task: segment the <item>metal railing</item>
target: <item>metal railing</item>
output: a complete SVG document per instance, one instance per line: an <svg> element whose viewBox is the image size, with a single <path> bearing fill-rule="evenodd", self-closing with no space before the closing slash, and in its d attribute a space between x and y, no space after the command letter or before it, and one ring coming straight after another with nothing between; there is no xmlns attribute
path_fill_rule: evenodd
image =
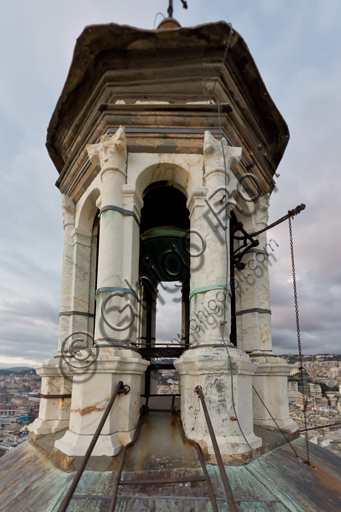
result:
<svg viewBox="0 0 341 512"><path fill-rule="evenodd" d="M67 509L75 491L88 462L92 452L96 444L114 403L116 399L118 394L122 393L127 394L130 390L129 386L125 386L121 380L117 385L103 415L94 435L88 448L85 454L80 467L77 472L71 485L68 492L64 498L57 512L65 512Z"/></svg>
<svg viewBox="0 0 341 512"><path fill-rule="evenodd" d="M212 443L217 462L220 472L226 496L230 511L231 512L237 512L237 509L230 484L224 466L219 448L214 431L207 407L201 386L196 386L195 391L198 395L201 401L205 417Z"/></svg>

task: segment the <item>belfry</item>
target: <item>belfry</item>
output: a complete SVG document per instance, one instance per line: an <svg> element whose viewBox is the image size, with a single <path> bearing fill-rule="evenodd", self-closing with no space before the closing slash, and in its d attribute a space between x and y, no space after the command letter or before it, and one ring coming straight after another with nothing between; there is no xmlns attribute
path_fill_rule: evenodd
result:
<svg viewBox="0 0 341 512"><path fill-rule="evenodd" d="M43 362L36 372L42 377L39 416L28 427L30 437L0 458L0 512L107 512L166 511L170 512L333 511L340 509L340 457L308 441L308 429L305 415L305 439L300 438L299 425L289 415L287 377L292 368L272 351L269 273L278 243L267 239L267 229L288 219L302 384L303 374L291 219L306 207L302 204L274 223L268 224L269 198L275 186L276 171L289 140L288 128L265 86L244 39L228 23L218 21L184 29L173 17L173 1L169 1L168 18L163 19L155 31L113 24L87 26L77 40L69 73L48 128L47 149L59 174L56 184L62 195L64 241L59 318L59 336L54 357ZM172 312L168 318L161 310L161 302L178 306L179 329ZM172 326L168 341L160 335L159 324ZM160 385L166 371L172 373L171 386ZM307 402L302 401L304 415Z"/></svg>
<svg viewBox="0 0 341 512"><path fill-rule="evenodd" d="M53 446L61 457L84 456L117 383L124 382L124 392L119 394L95 446L91 456L115 456L135 435L141 407L151 395L157 394L157 373L164 357L172 358L179 377L180 396L175 398L186 436L200 444L208 457L214 454L201 403L195 388L200 386L204 395L222 456L228 458L260 448L263 440L254 433L254 424L271 430L275 425L263 403L271 404L271 413L284 431L293 433L299 428L289 416L287 393L288 364L272 354L268 266L273 248L266 240L269 198L275 184L274 175L289 139L288 129L266 89L247 46L239 34L223 21L184 29L170 17L155 30L144 30L115 24L87 26L78 39L68 77L48 128L47 149L59 173L56 185L61 190L65 234L61 292L59 341L56 357L46 361L37 372L43 377L39 417L30 428L33 437L64 431ZM181 282L182 324L180 344L162 345L155 342L156 299L158 284L169 281Z"/></svg>

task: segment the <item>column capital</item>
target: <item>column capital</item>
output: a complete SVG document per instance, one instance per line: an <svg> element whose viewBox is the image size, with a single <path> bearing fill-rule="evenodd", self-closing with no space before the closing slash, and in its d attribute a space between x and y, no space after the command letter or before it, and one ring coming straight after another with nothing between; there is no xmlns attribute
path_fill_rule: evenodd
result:
<svg viewBox="0 0 341 512"><path fill-rule="evenodd" d="M91 162L95 164L99 164L101 168L101 179L103 183L103 174L111 169L120 172L125 176L126 172L126 168L127 152L125 130L121 125L114 135L105 134L101 136L100 141L96 144L90 144L86 146L87 151Z"/></svg>
<svg viewBox="0 0 341 512"><path fill-rule="evenodd" d="M214 138L214 136L207 130L204 137L204 147L203 152L204 158L205 180L211 173L218 172L225 173L223 150L224 150L227 172L232 167L239 164L242 154L242 148L238 147L229 147L224 137L222 142Z"/></svg>
<svg viewBox="0 0 341 512"><path fill-rule="evenodd" d="M75 204L73 200L68 196L64 194L63 193L62 200L62 207L63 223L64 229L69 225L74 225L75 223Z"/></svg>

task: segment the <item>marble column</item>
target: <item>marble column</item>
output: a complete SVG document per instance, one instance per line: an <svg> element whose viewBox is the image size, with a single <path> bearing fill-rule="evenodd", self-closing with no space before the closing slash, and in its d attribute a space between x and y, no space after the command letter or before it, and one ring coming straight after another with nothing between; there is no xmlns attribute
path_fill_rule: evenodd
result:
<svg viewBox="0 0 341 512"><path fill-rule="evenodd" d="M74 254L74 261L72 281L72 298L71 309L73 313L71 318L72 333L81 332L88 332L88 318L90 303L90 271L91 259L92 237L92 233L77 228L72 231L72 239ZM80 349L93 345L92 332L89 332L89 336L84 336L84 340L79 345Z"/></svg>
<svg viewBox="0 0 341 512"><path fill-rule="evenodd" d="M235 284L236 296L236 309L238 342L238 347L249 353L264 355L272 353L271 320L270 300L268 266L268 255L266 237L266 231L255 238L259 241L259 245L251 250L243 256L242 263L246 266L243 270L236 272ZM243 216L238 215L238 220L242 221L246 230L251 233L259 231L267 226L269 201L269 194L263 196L257 201L252 217L244 220Z"/></svg>
<svg viewBox="0 0 341 512"><path fill-rule="evenodd" d="M232 148L216 140L210 133L206 131L204 145L204 177L207 194L205 198L203 190L194 192L189 204L191 224L196 247L199 245L198 237L204 240L205 250L201 258L191 258L190 305L190 339L191 347L174 363L181 377L181 413L185 431L187 436L205 444L210 455L214 453L200 402L194 390L198 384L202 387L218 442L223 455L233 455L250 451L234 418L237 413L240 424L248 441L253 448L261 447L261 440L254 435L252 417L252 377L257 367L243 351L238 350L230 343L231 309L231 296L228 286L230 273L229 264L229 212L231 207L235 205L229 186L230 168L238 163L241 157L241 148ZM222 340L223 326L226 343L229 347L230 360ZM198 208L203 198L206 207ZM227 177L225 173L224 155L226 165ZM233 385L231 379L231 371L233 375Z"/></svg>
<svg viewBox="0 0 341 512"><path fill-rule="evenodd" d="M127 156L125 132L122 126L113 136L102 135L99 143L87 146L88 152L91 162L100 165L101 195L97 203L100 208L100 228L96 300L95 341L101 345L109 345L113 342L125 341L129 335L129 329L120 330L120 328L128 324L131 316L131 310L127 307L122 315L120 311L124 304L129 302L130 294L122 294L122 290L128 287L124 284L123 267L124 214L116 209L123 209L123 192L122 188L126 179L126 164ZM102 312L102 305L113 293L117 293L104 305L104 319ZM117 329L109 327L111 325L117 327Z"/></svg>
<svg viewBox="0 0 341 512"><path fill-rule="evenodd" d="M144 361L130 342L136 340L136 326L131 328L136 319L134 314L137 304L135 293L126 282L126 278L137 281L138 263L138 255L133 254L133 249L139 234L135 219L128 212L131 191L126 189L126 201L124 202L123 188L125 184L127 153L124 127L120 127L114 136L103 135L98 144L86 146L91 162L100 165L101 195L96 204L100 209L100 225L96 303L95 347L90 350L90 355L82 369L82 363L74 372L69 430L55 444L55 448L70 456L84 455L115 387L120 380L130 388L129 394L118 396L93 452L94 456L112 456L117 454L122 446L130 442L138 421L140 405L141 376L149 365L149 361ZM86 260L88 255L83 233L74 233L80 239L79 246ZM82 296L82 288L80 284L78 297Z"/></svg>
<svg viewBox="0 0 341 512"><path fill-rule="evenodd" d="M242 348L247 351L251 359L257 363L257 369L253 378L253 411L254 423L269 429L277 429L276 425L271 416L272 415L280 427L288 433L296 432L300 426L289 416L289 405L287 385L287 379L292 367L282 359L273 355L272 344L269 277L268 265L276 246L273 240L271 244L267 244L267 235L265 231L257 237L260 243L256 249L244 256L243 261L246 266L243 272L247 277L241 284L239 294L239 307L237 311L237 329L240 333ZM254 215L255 231L259 231L267 227L268 221L269 195L264 195L256 202Z"/></svg>
<svg viewBox="0 0 341 512"><path fill-rule="evenodd" d="M62 270L60 304L59 332L57 356L61 356L62 345L64 341L72 332L72 325L71 318L69 314L72 309L72 289L74 265L74 261L73 240L72 235L75 225L75 205L73 201L70 197L63 195L62 198L62 206L64 233L64 244Z"/></svg>
<svg viewBox="0 0 341 512"><path fill-rule="evenodd" d="M64 340L72 333L72 318L70 315L73 303L72 297L74 264L73 243L72 232L73 234L75 223L75 205L73 201L70 197L63 195L62 200L62 207L64 231L64 244L61 287L59 329L58 345L57 354L55 358L44 361L41 366L36 369L38 374L42 377L41 392L43 396L40 400L39 414L37 419L29 426L29 431L37 436L53 433L67 428L69 424L71 398L57 398L56 395L67 395L71 394L72 382L72 373L62 358L62 348ZM54 395L54 398L48 398L49 395Z"/></svg>

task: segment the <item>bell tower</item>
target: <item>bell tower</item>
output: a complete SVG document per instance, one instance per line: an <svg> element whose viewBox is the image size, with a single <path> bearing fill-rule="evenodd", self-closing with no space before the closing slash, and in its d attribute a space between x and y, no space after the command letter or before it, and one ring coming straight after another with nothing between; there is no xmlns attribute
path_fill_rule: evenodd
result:
<svg viewBox="0 0 341 512"><path fill-rule="evenodd" d="M87 26L77 40L69 73L48 128L47 149L59 174L56 184L61 193L65 234L61 292L59 340L55 358L45 361L38 372L43 378L39 417L30 427L33 437L65 430L64 435L54 443L56 451L68 457L84 456L116 385L122 380L126 391L119 395L94 449L93 456L115 456L134 436L141 406L155 392L156 362L165 356L174 360L180 383L179 407L186 437L199 442L209 456L214 454L196 387L204 393L221 453L227 457L247 453L263 444L254 432L254 424L272 429L271 419L258 396L271 405L273 415L283 431L296 432L297 426L289 417L286 380L291 368L272 352L268 266L269 251L265 233L251 236L267 226L270 195L275 185L274 174L289 140L288 127L270 97L244 39L224 21L182 29L169 12L170 17L162 21L156 31L112 24ZM160 346L155 339L156 298L158 284L169 281L180 282L182 297L182 336L179 345Z"/></svg>

